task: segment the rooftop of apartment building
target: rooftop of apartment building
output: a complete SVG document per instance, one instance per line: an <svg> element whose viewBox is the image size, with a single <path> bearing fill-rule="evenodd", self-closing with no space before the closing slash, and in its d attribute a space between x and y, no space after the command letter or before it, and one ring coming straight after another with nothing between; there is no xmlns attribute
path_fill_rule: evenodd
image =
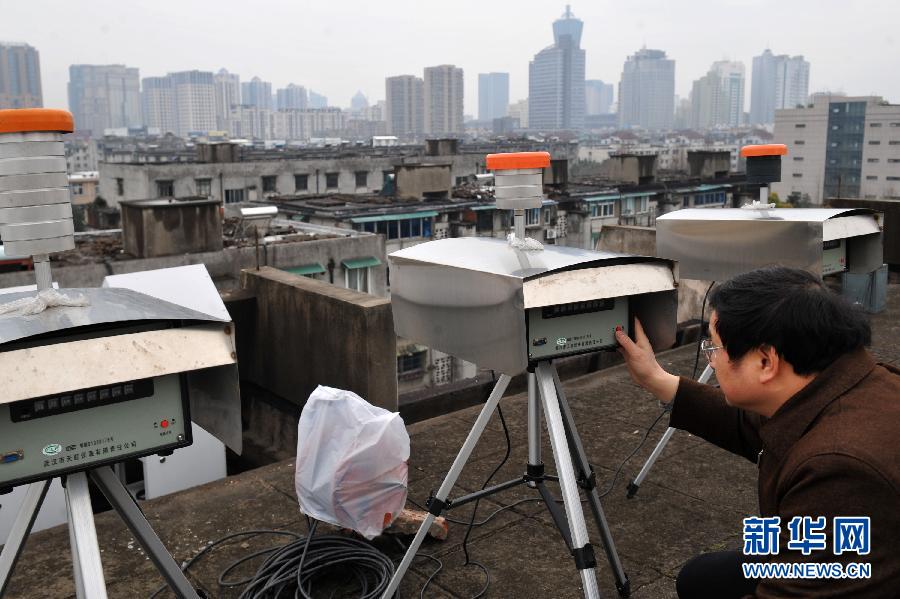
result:
<svg viewBox="0 0 900 599"><path fill-rule="evenodd" d="M623 365L575 378L563 377L563 387L603 494L602 503L622 564L630 579L633 599L668 599L676 597L674 579L683 563L700 552L740 548L743 517L758 512L755 465L678 430L635 496L627 500L625 486L647 457L666 427L659 421L644 441L644 434L661 413L655 400L631 381ZM471 536L465 535L473 504L451 510L446 540L427 538L421 553L435 558L415 560L400 589L401 597L417 596L433 574L426 596L446 599L471 597L487 582L484 572L466 562L468 557L484 565L490 575L489 597L581 597L580 579L563 541L534 492L523 486L481 500ZM186 571L192 584L213 597L237 597L243 587L220 586L219 575L235 561L259 550L281 545L287 540L272 534L247 535L210 548L210 544L227 535L258 529L305 534L308 526L295 497L293 451L288 441L285 455L259 467L195 488L140 503L143 512L179 565L206 550ZM443 396L448 413L423 420L405 419L411 445L407 507L416 511L439 485L482 406L455 409L453 388ZM501 403L510 440L509 451L501 422L495 413L450 496L454 497L480 489L488 476L503 461L494 481L520 477L527 457L526 396L521 385L511 389ZM35 596L70 597L74 591L67 527L58 526L30 536L5 596L14 599ZM162 580L132 534L113 512L98 513L96 525L109 597L148 597L161 586ZM871 351L880 362L900 365L900 284L889 285L887 310L872 317L873 340ZM268 278L287 290L261 295L257 301L279 301L269 309L285 323L300 321L289 310L300 310L306 302L291 303L287 295L308 293L312 285L263 272L252 277ZM661 365L673 372L692 377L696 348L687 346L658 354ZM403 534L385 533L372 543L398 564L413 527ZM604 596L616 596L611 571L603 552L597 552L597 577ZM317 585L316 595L356 596L344 576ZM268 420L270 439L296 432L298 409L276 427ZM225 578L232 581L253 574L262 557L239 566ZM316 534L352 534L323 524ZM542 448L549 471L554 471L546 436ZM598 543L599 533L588 516L588 533ZM271 352L265 360L279 361L279 352ZM638 447L630 461L622 462Z"/></svg>
<svg viewBox="0 0 900 599"><path fill-rule="evenodd" d="M486 154L496 152L510 152L548 150L552 153L563 153L569 149L570 143L524 139L504 140L484 140L467 143L449 139L427 140L422 144L387 146L374 146L359 142L340 141L329 145L254 142L231 140L187 140L168 134L163 136L144 135L140 136L118 137L108 136L96 141L101 150L98 159L102 162L112 162L134 164L175 162L182 163L199 163L215 161L230 162L242 162L276 160L304 160L372 157L436 156L454 154ZM224 153L220 148L229 150Z"/></svg>

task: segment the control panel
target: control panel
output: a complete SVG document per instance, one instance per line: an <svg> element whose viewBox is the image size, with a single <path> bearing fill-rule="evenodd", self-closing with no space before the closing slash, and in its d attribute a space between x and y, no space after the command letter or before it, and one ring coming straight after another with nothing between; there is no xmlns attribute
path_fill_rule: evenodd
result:
<svg viewBox="0 0 900 599"><path fill-rule="evenodd" d="M590 300L533 308L526 310L528 353L529 361L534 362L565 356L591 352L616 346L615 329L618 325L628 332L629 318L628 297L621 297Z"/></svg>
<svg viewBox="0 0 900 599"><path fill-rule="evenodd" d="M842 272L847 269L846 250L846 244L844 239L836 239L838 240L827 241L823 243L822 270L822 276Z"/></svg>
<svg viewBox="0 0 900 599"><path fill-rule="evenodd" d="M34 398L0 405L0 488L17 486L25 483L182 447L191 444L191 427L186 385L183 375L174 374Z"/></svg>

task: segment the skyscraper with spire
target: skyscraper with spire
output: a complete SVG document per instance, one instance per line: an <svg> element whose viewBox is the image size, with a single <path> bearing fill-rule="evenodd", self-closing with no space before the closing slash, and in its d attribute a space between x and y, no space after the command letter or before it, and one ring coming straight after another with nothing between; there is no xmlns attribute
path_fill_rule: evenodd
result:
<svg viewBox="0 0 900 599"><path fill-rule="evenodd" d="M584 127L585 99L585 51L579 47L584 23L572 14L571 8L567 4L565 14L553 23L554 44L538 52L529 65L529 127L533 129L556 130L578 130Z"/></svg>

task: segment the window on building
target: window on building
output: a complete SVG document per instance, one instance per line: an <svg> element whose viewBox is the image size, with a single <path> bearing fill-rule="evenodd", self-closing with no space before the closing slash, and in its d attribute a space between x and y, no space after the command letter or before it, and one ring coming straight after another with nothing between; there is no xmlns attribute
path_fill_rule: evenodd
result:
<svg viewBox="0 0 900 599"><path fill-rule="evenodd" d="M870 127L874 128L878 127L882 127L882 123L878 122L872 122L874 123L870 123Z"/></svg>
<svg viewBox="0 0 900 599"><path fill-rule="evenodd" d="M525 216L526 226L532 226L540 224L540 208L534 208L532 209L526 209Z"/></svg>
<svg viewBox="0 0 900 599"><path fill-rule="evenodd" d="M369 274L370 268L354 268L345 270L346 282L346 287L360 292L367 293L369 289Z"/></svg>
<svg viewBox="0 0 900 599"><path fill-rule="evenodd" d="M900 181L900 177L896 176L888 176L887 175L886 180L891 181Z"/></svg>
<svg viewBox="0 0 900 599"><path fill-rule="evenodd" d="M171 180L157 180L157 197L166 198L174 197L174 182Z"/></svg>
<svg viewBox="0 0 900 599"><path fill-rule="evenodd" d="M869 175L865 177L867 178L865 179L870 180L872 181L877 180L877 176Z"/></svg>
<svg viewBox="0 0 900 599"><path fill-rule="evenodd" d="M425 360L426 356L426 351L414 351L413 353L397 356L397 372L399 376L415 373L419 373L424 371Z"/></svg>
<svg viewBox="0 0 900 599"><path fill-rule="evenodd" d="M326 189L338 189L339 173L333 172L331 173L326 173Z"/></svg>
<svg viewBox="0 0 900 599"><path fill-rule="evenodd" d="M412 218L395 221L389 221L367 222L357 226L358 230L385 235L387 239L398 239L427 237L431 237L431 218Z"/></svg>
<svg viewBox="0 0 900 599"><path fill-rule="evenodd" d="M804 158L799 156L795 156L794 158L793 156L793 161L800 162L804 160Z"/></svg>
<svg viewBox="0 0 900 599"><path fill-rule="evenodd" d="M73 196L79 196L84 195L83 185L79 183L74 183L70 185L70 189Z"/></svg>
<svg viewBox="0 0 900 599"><path fill-rule="evenodd" d="M869 163L878 163L880 159L876 158L868 158L867 161Z"/></svg>
<svg viewBox="0 0 900 599"><path fill-rule="evenodd" d="M243 202L245 190L243 189L225 189L225 203L227 204Z"/></svg>
<svg viewBox="0 0 900 599"><path fill-rule="evenodd" d="M805 145L805 141L803 140L795 140L794 143L796 145Z"/></svg>
<svg viewBox="0 0 900 599"><path fill-rule="evenodd" d="M355 182L356 188L367 188L368 173L367 171L355 171Z"/></svg>
<svg viewBox="0 0 900 599"><path fill-rule="evenodd" d="M878 140L871 140L867 143L870 145L880 145L881 142Z"/></svg>
<svg viewBox="0 0 900 599"><path fill-rule="evenodd" d="M889 124L891 125L889 126L893 127L900 127L900 122L893 122Z"/></svg>
<svg viewBox="0 0 900 599"><path fill-rule="evenodd" d="M802 178L802 173L794 173L791 175L795 178Z"/></svg>
<svg viewBox="0 0 900 599"><path fill-rule="evenodd" d="M211 196L211 178L201 178L199 179L195 179L196 192L198 196L203 196L207 197Z"/></svg>
<svg viewBox="0 0 900 599"><path fill-rule="evenodd" d="M493 232L494 217L493 210L480 210L476 212L476 229L478 233L487 233L489 234Z"/></svg>
<svg viewBox="0 0 900 599"><path fill-rule="evenodd" d="M276 193L277 176L262 176L262 193Z"/></svg>
<svg viewBox="0 0 900 599"><path fill-rule="evenodd" d="M295 188L295 192L308 191L308 180L309 176L306 174L295 174L294 177Z"/></svg>
<svg viewBox="0 0 900 599"><path fill-rule="evenodd" d="M900 163L900 159L896 158L888 158L887 161L889 163Z"/></svg>
<svg viewBox="0 0 900 599"><path fill-rule="evenodd" d="M796 125L795 123L795 128L806 128L806 124L804 123L797 123Z"/></svg>
<svg viewBox="0 0 900 599"><path fill-rule="evenodd" d="M122 196L124 195L124 179L122 178L115 178L116 181L117 195Z"/></svg>
<svg viewBox="0 0 900 599"><path fill-rule="evenodd" d="M615 203L612 199L608 201L597 202L591 204L591 217L612 217L614 214L614 209Z"/></svg>
<svg viewBox="0 0 900 599"><path fill-rule="evenodd" d="M889 140L889 145L900 145L900 140L891 140L890 142Z"/></svg>

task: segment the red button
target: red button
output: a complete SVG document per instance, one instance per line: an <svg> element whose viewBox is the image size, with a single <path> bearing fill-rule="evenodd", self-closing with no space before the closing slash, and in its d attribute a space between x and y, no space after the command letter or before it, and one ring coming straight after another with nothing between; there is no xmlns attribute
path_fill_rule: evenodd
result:
<svg viewBox="0 0 900 599"><path fill-rule="evenodd" d="M165 419L161 421L160 424L162 428L167 428L169 424L168 420Z"/></svg>

